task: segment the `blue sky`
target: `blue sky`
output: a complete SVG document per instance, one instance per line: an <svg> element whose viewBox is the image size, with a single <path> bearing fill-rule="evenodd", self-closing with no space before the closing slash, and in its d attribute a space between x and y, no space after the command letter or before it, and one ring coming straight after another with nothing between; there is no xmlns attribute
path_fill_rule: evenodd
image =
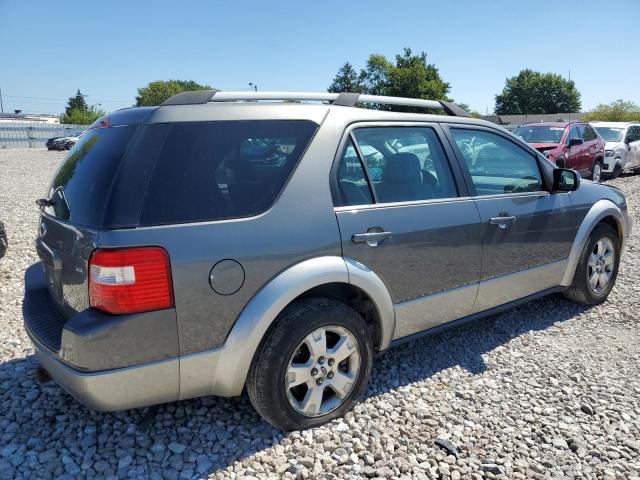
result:
<svg viewBox="0 0 640 480"><path fill-rule="evenodd" d="M226 90L247 90L249 82L255 82L261 90L325 91L339 67L346 61L361 69L370 53L381 53L391 59L406 46L426 53L452 87L449 95L483 113L493 110L495 94L503 89L505 78L525 68L571 75L582 95L583 110L621 97L640 104L640 0L524 1L513 0L425 1L246 1L224 2L202 1L77 1L0 0L0 83L6 112L18 107L29 112L61 113L68 97L79 87L91 105L100 103L107 111L133 104L137 88L157 79L190 79Z"/></svg>

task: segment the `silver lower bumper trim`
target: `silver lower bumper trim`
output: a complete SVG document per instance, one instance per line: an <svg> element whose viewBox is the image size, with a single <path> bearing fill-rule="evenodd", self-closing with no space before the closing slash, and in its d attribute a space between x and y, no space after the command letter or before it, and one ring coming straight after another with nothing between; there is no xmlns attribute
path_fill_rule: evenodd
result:
<svg viewBox="0 0 640 480"><path fill-rule="evenodd" d="M92 409L103 411L110 411L121 410L175 401L179 399L179 359L175 358L157 362L118 369L91 373L76 370L65 364L49 351L32 338L35 344L37 357L43 366L55 381L79 401Z"/></svg>

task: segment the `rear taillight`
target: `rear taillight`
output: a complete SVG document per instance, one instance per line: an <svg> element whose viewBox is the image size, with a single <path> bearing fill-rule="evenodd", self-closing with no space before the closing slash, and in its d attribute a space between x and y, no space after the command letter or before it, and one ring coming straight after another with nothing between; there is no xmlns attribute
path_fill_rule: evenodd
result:
<svg viewBox="0 0 640 480"><path fill-rule="evenodd" d="M107 313L117 314L134 313L170 308L174 306L173 291L169 258L167 252L161 247L137 247L135 248L109 249L97 249L92 254L89 263L89 298L91 307Z"/></svg>

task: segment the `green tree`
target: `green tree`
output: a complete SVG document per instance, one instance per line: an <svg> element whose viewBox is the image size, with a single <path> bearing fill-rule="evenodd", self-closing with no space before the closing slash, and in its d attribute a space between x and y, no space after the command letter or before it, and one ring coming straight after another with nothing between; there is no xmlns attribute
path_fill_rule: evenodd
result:
<svg viewBox="0 0 640 480"><path fill-rule="evenodd" d="M334 92L338 90L345 85L358 89L353 91L375 95L381 95L440 100L448 100L447 96L451 85L442 79L436 66L427 62L427 56L424 52L415 56L409 48L405 48L402 55L396 55L395 64L381 54L373 54L369 56L365 68L356 76L355 69L347 62L339 71L328 90ZM421 111L421 109L391 106L374 107L390 110L400 110Z"/></svg>
<svg viewBox="0 0 640 480"><path fill-rule="evenodd" d="M160 104L172 96L182 92L198 90L217 90L207 85L202 85L190 80L170 80L166 81L158 80L150 82L147 86L138 89L138 95L136 98L136 106L155 106Z"/></svg>
<svg viewBox="0 0 640 480"><path fill-rule="evenodd" d="M464 103L460 102L455 102L457 106L466 111L471 117L476 118L482 118L482 114L479 112L472 109L469 104Z"/></svg>
<svg viewBox="0 0 640 480"><path fill-rule="evenodd" d="M364 91L364 87L358 74L350 63L346 62L339 70L331 85L329 86L328 91L334 93L348 92L357 93L361 93Z"/></svg>
<svg viewBox="0 0 640 480"><path fill-rule="evenodd" d="M78 89L75 95L69 98L65 111L65 114L69 114L73 110L85 110L89 108L85 100L84 96L79 89Z"/></svg>
<svg viewBox="0 0 640 480"><path fill-rule="evenodd" d="M450 89L450 84L443 81L435 65L427 63L427 55L423 52L419 55L412 55L411 49L405 47L403 55L396 55L396 64L389 71L387 75L387 84L385 90L385 95L413 98L442 100L448 100L447 94Z"/></svg>
<svg viewBox="0 0 640 480"><path fill-rule="evenodd" d="M577 90L574 82L554 73L541 73L528 69L520 71L517 75L507 79L503 91L495 97L495 113L499 115L516 114L547 114L565 112L579 112L581 108L580 94Z"/></svg>
<svg viewBox="0 0 640 480"><path fill-rule="evenodd" d="M386 95L389 81L389 75L393 67L393 66L382 54L373 54L369 56L365 69L361 70L360 79L363 83L365 87L365 93L373 95Z"/></svg>
<svg viewBox="0 0 640 480"><path fill-rule="evenodd" d="M586 113L583 117L583 121L640 121L640 106L631 101L627 101L621 99L605 104L599 104L593 109Z"/></svg>
<svg viewBox="0 0 640 480"><path fill-rule="evenodd" d="M95 106L90 107L86 106L84 107L75 107L65 112L60 118L61 123L68 124L89 125L99 118L105 115L105 112L99 109Z"/></svg>

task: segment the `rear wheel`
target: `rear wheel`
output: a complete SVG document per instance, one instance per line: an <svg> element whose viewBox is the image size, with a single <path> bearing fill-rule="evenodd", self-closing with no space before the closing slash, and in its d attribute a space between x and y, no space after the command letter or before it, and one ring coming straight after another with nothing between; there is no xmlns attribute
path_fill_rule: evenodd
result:
<svg viewBox="0 0 640 480"><path fill-rule="evenodd" d="M258 413L272 425L285 430L303 429L320 425L343 415L355 404L367 385L371 370L373 347L366 322L354 309L342 303L322 298L307 298L287 307L278 320L276 326L267 336L257 352L247 379L247 388L251 402Z"/></svg>
<svg viewBox="0 0 640 480"><path fill-rule="evenodd" d="M620 241L616 231L609 224L599 224L592 232L587 243L584 248L578 263L571 286L564 292L565 296L571 300L581 303L591 305L603 303L607 298L613 287L618 273L620 250Z"/></svg>
<svg viewBox="0 0 640 480"><path fill-rule="evenodd" d="M600 183L602 178L602 162L598 159L594 164L592 168L591 174L591 178L594 183Z"/></svg>

